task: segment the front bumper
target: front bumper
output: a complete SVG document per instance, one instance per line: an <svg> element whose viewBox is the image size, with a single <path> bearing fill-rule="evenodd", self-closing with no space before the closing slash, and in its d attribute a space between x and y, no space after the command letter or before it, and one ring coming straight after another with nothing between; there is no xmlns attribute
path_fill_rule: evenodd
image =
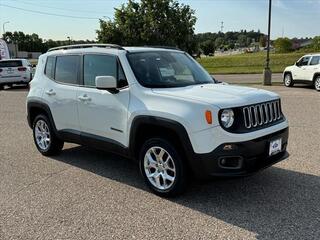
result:
<svg viewBox="0 0 320 240"><path fill-rule="evenodd" d="M288 141L289 129L287 128L280 131L248 141L235 143L226 143L222 144L213 151L205 154L198 154L194 153L193 160L191 163L191 167L196 176L202 178L213 176L224 176L228 177L247 176L266 168L274 164L287 158L289 155L286 150ZM269 157L269 151L270 141L280 138L282 139L281 152ZM239 164L223 165L224 158L232 162L236 162ZM225 145L232 145L232 148L225 149Z"/></svg>

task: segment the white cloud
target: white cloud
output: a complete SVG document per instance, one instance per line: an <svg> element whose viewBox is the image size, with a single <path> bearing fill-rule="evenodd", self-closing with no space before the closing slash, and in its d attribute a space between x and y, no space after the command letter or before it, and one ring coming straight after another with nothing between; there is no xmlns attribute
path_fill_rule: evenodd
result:
<svg viewBox="0 0 320 240"><path fill-rule="evenodd" d="M288 3L282 0L273 0L272 3L273 6L277 8L286 9L287 9L286 3Z"/></svg>

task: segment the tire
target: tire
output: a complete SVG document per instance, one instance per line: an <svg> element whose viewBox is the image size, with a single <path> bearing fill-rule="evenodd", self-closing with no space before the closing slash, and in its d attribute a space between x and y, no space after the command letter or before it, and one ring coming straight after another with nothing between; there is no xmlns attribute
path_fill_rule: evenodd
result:
<svg viewBox="0 0 320 240"><path fill-rule="evenodd" d="M0 85L0 90L3 90L4 88L4 86L2 85Z"/></svg>
<svg viewBox="0 0 320 240"><path fill-rule="evenodd" d="M292 87L294 84L291 73L286 73L284 77L284 85L287 87Z"/></svg>
<svg viewBox="0 0 320 240"><path fill-rule="evenodd" d="M63 147L64 143L64 142L57 138L53 130L53 128L48 119L47 116L41 114L37 116L34 120L33 125L33 134L34 142L38 150L42 155L49 156L58 155L61 151Z"/></svg>
<svg viewBox="0 0 320 240"><path fill-rule="evenodd" d="M320 91L320 76L317 76L314 82L314 86L317 91Z"/></svg>
<svg viewBox="0 0 320 240"><path fill-rule="evenodd" d="M160 138L151 138L146 141L143 145L140 152L139 159L139 163L140 171L146 183L151 190L156 194L162 197L172 197L176 196L180 194L185 190L187 183L187 173L185 165L182 161L181 155L179 152L171 143L164 139Z"/></svg>

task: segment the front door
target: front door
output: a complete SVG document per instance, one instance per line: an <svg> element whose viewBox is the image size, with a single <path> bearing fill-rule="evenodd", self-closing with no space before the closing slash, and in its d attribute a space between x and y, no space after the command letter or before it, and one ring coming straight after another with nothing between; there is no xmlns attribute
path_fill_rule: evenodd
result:
<svg viewBox="0 0 320 240"><path fill-rule="evenodd" d="M121 66L116 56L110 55L89 54L83 56L83 87L79 89L77 94L78 102L78 110L81 132L82 136L90 138L95 138L99 140L103 140L115 142L125 146L127 137L127 125L129 97L129 92ZM114 76L122 86L119 86L119 93L112 93L106 90L100 90L95 88L95 76Z"/></svg>
<svg viewBox="0 0 320 240"><path fill-rule="evenodd" d="M297 62L295 70L293 74L294 81L295 80L307 80L307 68L309 61L311 57L309 56L307 56L302 58Z"/></svg>

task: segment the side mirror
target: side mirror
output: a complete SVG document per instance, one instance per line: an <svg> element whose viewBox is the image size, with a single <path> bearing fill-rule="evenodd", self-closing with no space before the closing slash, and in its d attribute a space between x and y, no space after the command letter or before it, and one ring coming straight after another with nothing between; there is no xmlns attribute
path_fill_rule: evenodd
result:
<svg viewBox="0 0 320 240"><path fill-rule="evenodd" d="M111 76L96 76L95 80L96 86L97 89L106 90L107 90L113 93L117 93L118 92L117 87L117 81L115 77Z"/></svg>

